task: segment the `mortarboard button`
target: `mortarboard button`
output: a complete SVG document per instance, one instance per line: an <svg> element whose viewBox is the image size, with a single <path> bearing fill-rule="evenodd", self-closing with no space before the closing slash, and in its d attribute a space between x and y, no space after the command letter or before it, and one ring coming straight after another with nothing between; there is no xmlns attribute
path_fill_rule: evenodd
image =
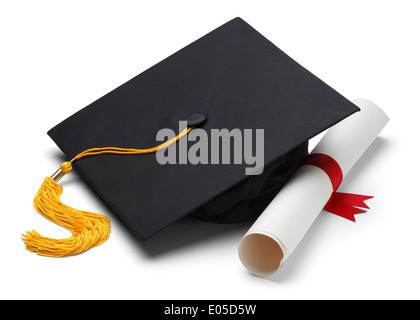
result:
<svg viewBox="0 0 420 320"><path fill-rule="evenodd" d="M199 127L203 125L206 122L207 118L205 114L200 112L196 112L198 113L194 113L188 116L186 120L187 124L187 127Z"/></svg>

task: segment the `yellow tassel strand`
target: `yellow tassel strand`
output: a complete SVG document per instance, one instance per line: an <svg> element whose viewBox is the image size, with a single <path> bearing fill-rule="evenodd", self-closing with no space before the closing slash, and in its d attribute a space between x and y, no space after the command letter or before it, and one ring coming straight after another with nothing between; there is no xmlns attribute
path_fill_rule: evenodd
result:
<svg viewBox="0 0 420 320"><path fill-rule="evenodd" d="M59 170L51 177L44 178L44 181L36 195L34 201L34 206L37 211L47 219L69 230L72 234L69 238L63 239L53 239L42 236L35 231L28 232L24 234L22 240L24 241L26 249L43 256L58 257L67 256L81 253L93 247L100 245L108 239L111 230L110 221L107 217L99 214L75 209L63 204L60 200L63 190L62 186L57 183L64 175L72 172L72 162L87 156L91 156L103 154L122 154L129 155L151 153L167 147L177 141L193 129L193 127L187 127L176 137L158 146L148 149L130 149L113 147L95 148L89 149L82 152L73 158L70 162L66 162L61 165Z"/></svg>
<svg viewBox="0 0 420 320"><path fill-rule="evenodd" d="M67 229L72 232L71 237L64 239L53 239L41 236L36 231L28 232L24 237L26 249L44 256L58 257L71 255L83 252L92 247L100 245L108 239L110 232L110 220L106 217L100 214L77 210L67 206L59 200L63 191L62 186L54 182L52 178L46 177L34 199L34 207L40 214L49 220Z"/></svg>

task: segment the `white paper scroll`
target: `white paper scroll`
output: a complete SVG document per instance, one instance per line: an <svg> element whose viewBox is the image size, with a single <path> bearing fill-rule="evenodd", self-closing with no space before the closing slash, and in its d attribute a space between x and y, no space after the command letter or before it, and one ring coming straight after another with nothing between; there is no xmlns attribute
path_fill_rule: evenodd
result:
<svg viewBox="0 0 420 320"><path fill-rule="evenodd" d="M300 167L265 210L242 239L238 250L240 259L245 267L252 273L259 276L268 276L275 273L285 262L295 249L330 198L333 191L331 182L327 174L320 168L310 165L305 165ZM389 120L387 116L380 108L370 101L362 99L352 101L362 110L355 113L329 129L311 153L321 153L332 157L341 167L344 179L350 170L379 134Z"/></svg>

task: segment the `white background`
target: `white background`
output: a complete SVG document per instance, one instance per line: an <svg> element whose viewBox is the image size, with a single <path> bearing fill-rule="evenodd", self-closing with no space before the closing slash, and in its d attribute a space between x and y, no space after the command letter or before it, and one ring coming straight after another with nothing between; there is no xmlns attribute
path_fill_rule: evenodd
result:
<svg viewBox="0 0 420 320"><path fill-rule="evenodd" d="M0 299L419 299L420 275L419 236L420 232L419 163L420 6L418 1L217 1L55 1L15 1L0 2L0 105L1 109L0 208ZM385 110L391 120L380 136L348 175L340 190L374 195L369 213L358 216L354 223L325 212L321 214L274 281L253 276L244 269L237 256L237 245L250 224L221 226L187 219L168 228L146 243L137 241L76 173L66 176L62 182L64 189L63 202L76 208L102 213L112 219L112 235L106 243L80 255L63 258L45 258L25 250L20 234L33 229L46 236L60 238L69 237L68 231L44 219L33 209L32 200L45 176L51 175L61 163L61 154L46 132L58 123L111 90L237 15L241 17L301 64L349 99L369 98Z"/></svg>

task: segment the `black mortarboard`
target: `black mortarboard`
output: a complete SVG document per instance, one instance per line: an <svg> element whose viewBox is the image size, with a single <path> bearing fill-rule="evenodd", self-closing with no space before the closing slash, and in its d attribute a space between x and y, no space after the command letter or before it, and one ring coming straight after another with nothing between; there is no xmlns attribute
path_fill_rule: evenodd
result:
<svg viewBox="0 0 420 320"><path fill-rule="evenodd" d="M207 120L199 125L211 138L211 129L239 130L243 134L246 129L252 129L255 149L256 129L264 129L264 171L258 175L246 175L247 163L235 164L232 159L230 164L212 164L208 154L209 164L159 164L155 153L136 155L107 154L83 159L74 163L74 167L137 237L145 240L181 217L192 214L210 221L227 223L251 220L258 217L306 156L308 140L360 109L297 63L240 18L236 18L216 29L135 77L63 121L48 132L50 136L69 159L87 149L97 147L146 148L157 146L156 133L165 127L179 133L179 121L185 120L192 114L204 114ZM187 140L188 147L195 143Z"/></svg>

